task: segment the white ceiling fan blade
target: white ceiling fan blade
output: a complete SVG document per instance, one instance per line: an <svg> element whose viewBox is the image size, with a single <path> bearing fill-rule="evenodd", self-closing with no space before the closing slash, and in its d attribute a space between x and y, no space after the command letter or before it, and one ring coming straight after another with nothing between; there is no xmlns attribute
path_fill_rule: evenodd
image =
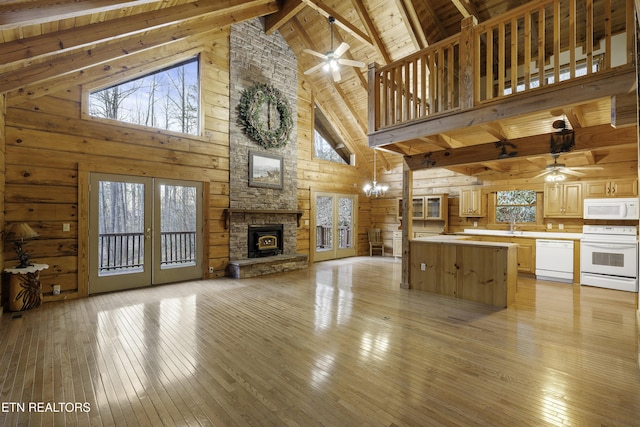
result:
<svg viewBox="0 0 640 427"><path fill-rule="evenodd" d="M303 49L303 52L313 55L326 60L328 55L320 53L310 49L305 49L307 48Z"/></svg>
<svg viewBox="0 0 640 427"><path fill-rule="evenodd" d="M577 176L583 176L587 175L585 173L576 171L569 168L566 168L562 167L564 168L559 168L559 172L565 174L567 174Z"/></svg>
<svg viewBox="0 0 640 427"><path fill-rule="evenodd" d="M572 167L569 167L573 170L603 170L604 168L600 166L576 166Z"/></svg>
<svg viewBox="0 0 640 427"><path fill-rule="evenodd" d="M325 66L325 63L320 63L310 68L304 72L304 75L308 75L316 71Z"/></svg>
<svg viewBox="0 0 640 427"><path fill-rule="evenodd" d="M361 68L365 66L365 63L360 61L353 60L347 59L339 59L338 62L339 64L344 65L352 66L354 67Z"/></svg>
<svg viewBox="0 0 640 427"><path fill-rule="evenodd" d="M546 170L533 177L534 178L542 177L543 176L548 174L552 172L552 170Z"/></svg>
<svg viewBox="0 0 640 427"><path fill-rule="evenodd" d="M349 49L349 44L345 42L342 42L334 52L333 55L333 57L337 59Z"/></svg>
<svg viewBox="0 0 640 427"><path fill-rule="evenodd" d="M332 73L334 82L339 82L341 79L341 75L338 68L336 66L336 68L332 70Z"/></svg>

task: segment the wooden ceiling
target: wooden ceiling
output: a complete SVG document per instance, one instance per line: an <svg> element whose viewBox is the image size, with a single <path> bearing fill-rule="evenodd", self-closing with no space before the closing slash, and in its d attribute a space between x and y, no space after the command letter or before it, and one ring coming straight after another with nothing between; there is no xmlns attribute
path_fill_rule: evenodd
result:
<svg viewBox="0 0 640 427"><path fill-rule="evenodd" d="M303 50L330 51L329 15L335 17L335 46L345 40L351 47L342 57L369 63L387 64L460 32L460 24L463 17L474 16L480 23L528 2L524 0L208 0L59 0L55 2L40 0L4 0L0 6L0 93L8 93L12 102L40 96L63 86L68 79L78 79L79 73L96 65L124 58L131 53L171 44L176 40L215 30L243 20L264 16L266 33L280 32L297 56L301 73L321 60ZM472 128L463 127L422 138L392 147L406 155L482 144L489 146L502 138L517 138L550 133L550 124L558 114L566 114L575 127L599 126L611 122L610 99L604 98L552 111L541 111L527 118L513 117ZM367 70L341 66L341 81L335 82L321 70L307 76L305 82L313 87L316 103L344 141L347 148L356 155L358 164L369 167L373 157L367 138ZM401 162L401 156L386 153L379 157L383 166L388 168ZM477 167L510 167L484 162ZM636 156L635 147L628 147L630 155ZM540 164L533 157L527 164ZM463 171L474 173L467 166Z"/></svg>

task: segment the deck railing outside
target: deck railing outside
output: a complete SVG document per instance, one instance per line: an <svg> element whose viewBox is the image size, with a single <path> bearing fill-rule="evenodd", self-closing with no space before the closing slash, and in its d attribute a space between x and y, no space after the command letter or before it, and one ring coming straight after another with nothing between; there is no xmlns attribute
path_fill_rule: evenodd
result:
<svg viewBox="0 0 640 427"><path fill-rule="evenodd" d="M590 75L633 63L634 31L626 31L634 28L634 0L535 0L500 16L477 25L471 17L462 21L461 33L430 46L410 56L383 67L372 64L369 71L369 131L374 131L458 109L465 109L501 98L568 80Z"/></svg>
<svg viewBox="0 0 640 427"><path fill-rule="evenodd" d="M98 236L99 261L98 270L100 274L108 274L124 270L141 269L144 264L144 233L103 233ZM161 244L161 266L171 266L196 263L196 232L160 232Z"/></svg>
<svg viewBox="0 0 640 427"><path fill-rule="evenodd" d="M333 249L332 232L332 227L316 226L316 250ZM350 226L339 226L337 231L338 233L338 248L343 249L352 247L352 234Z"/></svg>

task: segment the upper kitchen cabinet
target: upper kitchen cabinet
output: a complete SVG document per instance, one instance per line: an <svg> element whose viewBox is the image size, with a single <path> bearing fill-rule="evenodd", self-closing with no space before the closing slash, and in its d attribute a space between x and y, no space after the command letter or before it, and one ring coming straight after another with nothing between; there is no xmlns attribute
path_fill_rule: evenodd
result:
<svg viewBox="0 0 640 427"><path fill-rule="evenodd" d="M446 193L441 195L432 195L424 197L425 211L424 220L447 220L448 214L448 198Z"/></svg>
<svg viewBox="0 0 640 427"><path fill-rule="evenodd" d="M470 187L468 188L461 188L460 192L459 213L459 217L483 217L486 215L483 202L481 187Z"/></svg>
<svg viewBox="0 0 640 427"><path fill-rule="evenodd" d="M606 180L588 181L584 182L584 198L595 198L618 197L636 197L638 194L638 181L634 178L625 178L627 179Z"/></svg>
<svg viewBox="0 0 640 427"><path fill-rule="evenodd" d="M545 183L544 188L544 217L582 218L583 214L582 182L576 182L574 183Z"/></svg>

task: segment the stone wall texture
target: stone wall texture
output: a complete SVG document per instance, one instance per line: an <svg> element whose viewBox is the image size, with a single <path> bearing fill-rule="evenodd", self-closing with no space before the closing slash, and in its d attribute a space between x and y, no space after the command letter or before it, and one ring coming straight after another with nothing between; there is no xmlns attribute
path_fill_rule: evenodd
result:
<svg viewBox="0 0 640 427"><path fill-rule="evenodd" d="M297 210L297 198L297 58L278 31L269 36L264 33L264 22L261 18L232 25L230 36L230 107L231 111L230 132L230 209L275 210ZM284 147L265 149L244 134L238 120L238 106L243 91L260 83L269 84L280 90L288 100L294 125L289 141ZM235 213L231 215L230 234L230 260L247 258L247 232L249 224L284 224L284 254L294 254L296 250L296 233L297 223L295 214L270 214L266 215ZM278 189L249 186L249 152L283 157L283 189Z"/></svg>

